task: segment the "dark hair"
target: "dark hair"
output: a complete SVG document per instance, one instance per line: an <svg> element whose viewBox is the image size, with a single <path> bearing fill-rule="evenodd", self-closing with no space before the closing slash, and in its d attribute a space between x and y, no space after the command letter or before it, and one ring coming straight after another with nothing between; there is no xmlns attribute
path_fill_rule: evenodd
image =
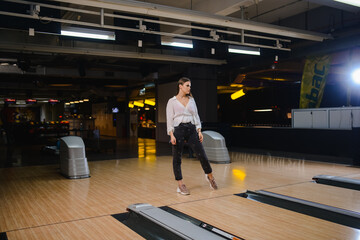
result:
<svg viewBox="0 0 360 240"><path fill-rule="evenodd" d="M191 82L191 80L189 78L185 77L181 77L178 81L177 87L177 91L176 96L179 92L179 85L182 85L187 82ZM190 96L192 97L191 91L189 95Z"/></svg>

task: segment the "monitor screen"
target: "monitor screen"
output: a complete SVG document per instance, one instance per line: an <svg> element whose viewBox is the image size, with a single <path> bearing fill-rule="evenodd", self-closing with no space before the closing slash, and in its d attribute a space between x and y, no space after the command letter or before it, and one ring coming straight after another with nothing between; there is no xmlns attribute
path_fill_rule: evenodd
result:
<svg viewBox="0 0 360 240"><path fill-rule="evenodd" d="M119 111L118 107L113 107L112 109L112 113L119 113Z"/></svg>

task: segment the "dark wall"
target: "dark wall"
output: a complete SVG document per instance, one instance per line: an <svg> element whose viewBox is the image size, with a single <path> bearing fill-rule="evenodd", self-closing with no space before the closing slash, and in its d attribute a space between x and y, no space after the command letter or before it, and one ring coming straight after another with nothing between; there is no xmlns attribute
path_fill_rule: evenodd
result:
<svg viewBox="0 0 360 240"><path fill-rule="evenodd" d="M300 85L294 85L292 86L281 86L266 88L259 90L248 91L243 97L233 100L230 98L230 94L222 94L218 95L219 106L218 113L219 121L234 124L291 124L291 120L287 118L286 113L291 111L294 108L298 108L299 104L299 99ZM255 109L265 109L267 108L271 108L275 110L272 112L254 112Z"/></svg>

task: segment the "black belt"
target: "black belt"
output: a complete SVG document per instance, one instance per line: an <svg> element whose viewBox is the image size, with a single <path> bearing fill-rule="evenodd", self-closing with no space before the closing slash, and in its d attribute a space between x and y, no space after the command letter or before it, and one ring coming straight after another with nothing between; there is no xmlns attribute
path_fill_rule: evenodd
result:
<svg viewBox="0 0 360 240"><path fill-rule="evenodd" d="M194 125L190 122L186 123L180 123L180 125Z"/></svg>

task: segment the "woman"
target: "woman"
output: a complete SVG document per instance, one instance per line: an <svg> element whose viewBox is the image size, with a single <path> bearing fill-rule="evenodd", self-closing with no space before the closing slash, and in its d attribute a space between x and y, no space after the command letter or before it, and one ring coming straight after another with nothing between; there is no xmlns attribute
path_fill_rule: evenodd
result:
<svg viewBox="0 0 360 240"><path fill-rule="evenodd" d="M210 183L210 187L215 190L217 189L217 185L212 174L212 170L202 145L203 137L201 130L201 124L195 101L190 92L191 88L191 83L190 79L183 77L178 82L177 95L169 99L166 110L167 120L167 132L170 136L173 147L172 151L173 153L173 171L178 184L177 192L184 195L188 195L190 194L183 181L181 169L181 159L185 140L194 151L199 159L200 159L201 165L205 173L206 180Z"/></svg>

